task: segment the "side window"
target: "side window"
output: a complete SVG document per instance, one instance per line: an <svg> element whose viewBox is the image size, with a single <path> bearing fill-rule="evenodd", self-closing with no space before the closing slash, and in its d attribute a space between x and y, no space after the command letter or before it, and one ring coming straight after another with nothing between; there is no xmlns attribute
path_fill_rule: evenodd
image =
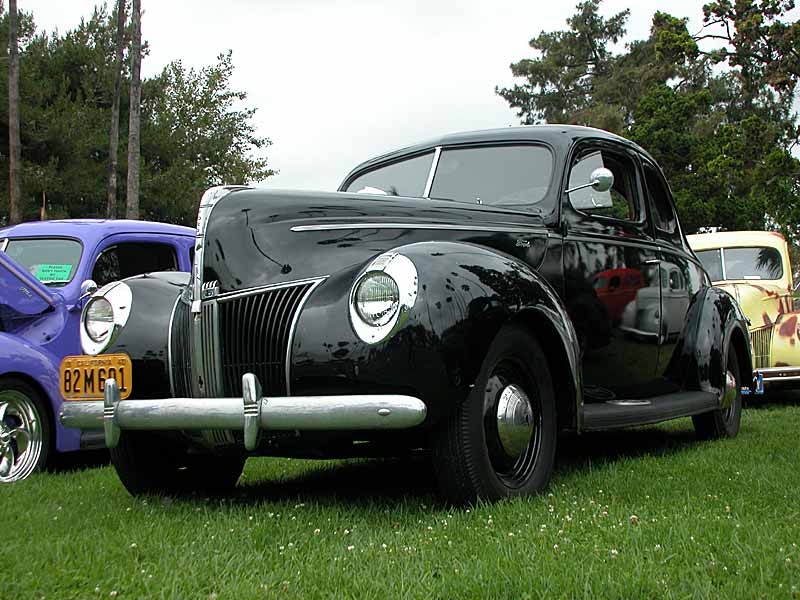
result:
<svg viewBox="0 0 800 600"><path fill-rule="evenodd" d="M613 187L607 192L598 192L589 187L574 191L569 194L570 203L575 209L594 216L600 216L629 221L639 221L642 217L641 202L638 191L635 163L629 156L605 149L590 149L577 155L570 169L568 189L580 186L589 182L591 173L597 168L604 167L610 170L614 177Z"/></svg>
<svg viewBox="0 0 800 600"><path fill-rule="evenodd" d="M722 263L720 249L711 249L707 250L698 251L695 253L712 281L719 281L723 280Z"/></svg>
<svg viewBox="0 0 800 600"><path fill-rule="evenodd" d="M344 191L359 193L371 193L398 196L423 197L433 158L433 153L429 152L423 155L393 163L370 171L358 177L351 182Z"/></svg>
<svg viewBox="0 0 800 600"><path fill-rule="evenodd" d="M677 229L677 220L668 188L656 168L647 162L644 162L644 173L647 190L655 210L653 217L654 222L657 229L667 234L675 234Z"/></svg>
<svg viewBox="0 0 800 600"><path fill-rule="evenodd" d="M444 149L440 156L430 194L431 198L453 200L461 202L499 206L524 206L537 205L545 199L552 178L553 158L550 150L543 146L529 145L505 145L501 146Z"/></svg>
<svg viewBox="0 0 800 600"><path fill-rule="evenodd" d="M135 275L151 272L176 270L178 265L175 250L171 245L160 243L138 242L130 242L116 245L108 248L101 253L96 262L92 274L92 278L99 286Z"/></svg>

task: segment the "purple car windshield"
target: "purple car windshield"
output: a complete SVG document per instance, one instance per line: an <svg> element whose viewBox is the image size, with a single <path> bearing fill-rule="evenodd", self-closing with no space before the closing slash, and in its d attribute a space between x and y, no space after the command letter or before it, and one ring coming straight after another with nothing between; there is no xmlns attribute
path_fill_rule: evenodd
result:
<svg viewBox="0 0 800 600"><path fill-rule="evenodd" d="M7 239L4 250L7 255L26 269L42 283L49 286L58 287L65 285L71 281L78 267L82 252L82 244L76 240L60 238L34 238L14 239Z"/></svg>

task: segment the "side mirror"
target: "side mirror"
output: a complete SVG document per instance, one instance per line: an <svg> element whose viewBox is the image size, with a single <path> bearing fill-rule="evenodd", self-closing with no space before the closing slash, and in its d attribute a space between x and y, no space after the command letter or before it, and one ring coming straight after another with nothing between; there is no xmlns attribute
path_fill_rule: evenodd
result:
<svg viewBox="0 0 800 600"><path fill-rule="evenodd" d="M609 207L613 205L610 192L614 182L614 175L610 170L604 167L600 167L593 170L590 175L589 182L569 189L565 193L570 194L570 201L573 207L579 210L596 208ZM579 195L573 193L583 190Z"/></svg>
<svg viewBox="0 0 800 600"><path fill-rule="evenodd" d="M91 279L87 279L81 283L80 290L80 300L92 294L98 290L97 284Z"/></svg>
<svg viewBox="0 0 800 600"><path fill-rule="evenodd" d="M613 173L608 168L600 167L594 170L593 170L590 176L590 182L588 185L592 187L592 189L598 192L608 192L613 187L614 179Z"/></svg>

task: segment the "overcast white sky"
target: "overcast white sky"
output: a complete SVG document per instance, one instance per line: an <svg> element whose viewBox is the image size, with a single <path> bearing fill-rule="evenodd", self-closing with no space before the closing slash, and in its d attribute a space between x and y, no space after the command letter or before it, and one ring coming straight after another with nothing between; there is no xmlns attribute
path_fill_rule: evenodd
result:
<svg viewBox="0 0 800 600"><path fill-rule="evenodd" d="M565 29L565 20L574 13L577 0L225 0L143 0L142 30L152 49L142 66L144 76L156 74L169 62L180 58L186 66L201 67L214 62L218 54L232 48L235 71L232 87L250 94L246 105L258 108L255 118L258 133L274 141L267 153L271 166L281 174L266 181L263 186L334 190L348 171L358 163L377 154L436 135L455 131L508 126L519 121L493 88L513 83L508 65L532 54L527 42L542 30ZM629 40L647 37L652 15L658 8L690 20L690 32L700 30L703 0L672 0L665 8L663 0L604 0L601 13L610 15L630 7ZM68 31L93 12L94 0L18 0L19 9L33 12L38 29Z"/></svg>

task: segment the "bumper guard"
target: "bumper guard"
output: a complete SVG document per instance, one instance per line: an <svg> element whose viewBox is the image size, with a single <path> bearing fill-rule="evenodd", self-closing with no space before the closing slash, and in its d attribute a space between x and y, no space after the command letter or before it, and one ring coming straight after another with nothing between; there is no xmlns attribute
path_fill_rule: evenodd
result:
<svg viewBox="0 0 800 600"><path fill-rule="evenodd" d="M104 429L106 446L115 448L122 430L190 430L223 429L243 431L245 450L252 451L257 448L260 430L322 430L329 431L403 429L422 424L426 415L426 406L419 398L402 395L366 395L263 397L259 381L254 374L248 373L243 376L243 393L241 398L176 398L137 400L133 399L121 400L118 385L114 379L105 380L104 400L88 401L66 401L62 404L59 416L61 424L66 427L84 430Z"/></svg>

